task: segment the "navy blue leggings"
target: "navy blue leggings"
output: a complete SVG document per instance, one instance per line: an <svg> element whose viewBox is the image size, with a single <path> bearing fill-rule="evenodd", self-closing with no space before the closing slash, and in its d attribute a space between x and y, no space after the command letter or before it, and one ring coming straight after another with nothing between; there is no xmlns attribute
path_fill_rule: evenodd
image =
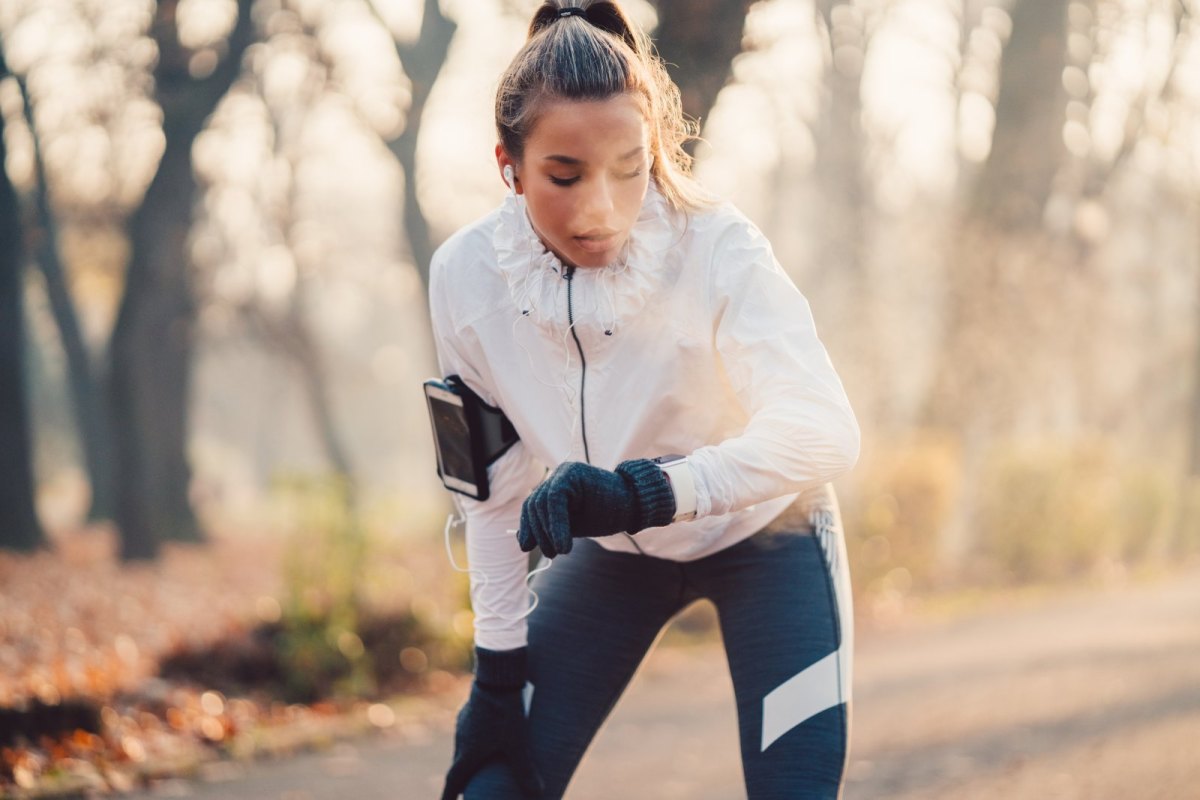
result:
<svg viewBox="0 0 1200 800"><path fill-rule="evenodd" d="M838 798L847 757L852 629L845 552L835 502L801 509L798 502L765 529L724 550L692 562L678 562L637 554L612 552L587 539L576 540L572 553L557 558L552 568L534 579L540 603L529 618L530 726L535 763L547 786L546 799L562 797L585 751L665 625L691 603L706 597L716 606L735 693L744 777L749 800ZM465 793L465 800L516 800L522 796L504 763L495 761L476 775Z"/></svg>

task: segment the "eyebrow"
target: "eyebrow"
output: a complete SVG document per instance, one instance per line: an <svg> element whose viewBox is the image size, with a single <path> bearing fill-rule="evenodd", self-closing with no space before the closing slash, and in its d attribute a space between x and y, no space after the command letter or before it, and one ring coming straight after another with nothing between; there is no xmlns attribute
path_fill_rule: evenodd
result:
<svg viewBox="0 0 1200 800"><path fill-rule="evenodd" d="M543 160L553 161L567 165L581 165L585 163L583 160L565 155L556 154L547 156ZM618 160L623 161L627 160L643 152L644 146L639 146L620 156Z"/></svg>

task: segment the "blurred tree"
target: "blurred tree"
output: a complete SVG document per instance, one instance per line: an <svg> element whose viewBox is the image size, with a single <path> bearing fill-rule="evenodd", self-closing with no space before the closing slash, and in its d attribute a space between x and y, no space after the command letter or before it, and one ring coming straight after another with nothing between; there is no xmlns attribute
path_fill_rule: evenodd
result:
<svg viewBox="0 0 1200 800"><path fill-rule="evenodd" d="M876 23L854 0L817 0L815 10L827 38L826 64L820 110L812 126L817 154L813 167L817 191L822 199L822 223L814 232L813 262L822 266L814 278L814 290L823 293L834 306L853 311L854 323L839 333L843 349L858 356L845 368L870 377L879 375L880 349L878 295L868 284L868 254L871 248L873 199L865 164L866 144L863 128L862 75L873 28ZM871 416L879 419L888 413L888 399L884 395Z"/></svg>
<svg viewBox="0 0 1200 800"><path fill-rule="evenodd" d="M1027 399L1041 396L1044 386L1030 368L1029 351L1039 343L1046 347L1043 326L1053 325L1053 303L1029 303L1038 283L1049 293L1059 277L1052 265L1064 261L1043 221L1053 182L1069 157L1063 141L1066 101L1062 77L1067 58L1067 0L1018 0L1011 8L1011 32L1001 52L992 146L969 190L952 234L948 264L945 322L934 378L924 414L924 422L965 433L974 442L991 430L1011 424ZM1034 317L1039 312L1049 312L1051 317Z"/></svg>
<svg viewBox="0 0 1200 800"><path fill-rule="evenodd" d="M313 175L312 129L333 106L351 111L365 130L375 132L398 162L404 181L403 232L420 279L425 280L435 245L428 220L419 203L416 151L426 104L434 84L443 67L457 25L443 14L436 0L425 2L417 38L409 42L391 31L382 13L369 2L364 6L385 32L409 87L403 125L381 126L361 97L361 84L355 84L354 61L361 53L348 54L340 46L337 29L359 13L334 3L302 3L283 0L263 22L268 35L247 76L257 81L256 92L267 114L264 120L270 128L270 151L262 154L267 161L251 192L261 197L262 237L286 253L290 286L282 295L251 291L232 299L231 307L248 332L296 372L318 444L331 470L347 484L352 502L355 495L354 458L337 413L334 378L339 371L328 358L314 316L316 285L324 281L327 257L304 245L316 222L303 209L311 204L310 188L304 186L305 175ZM293 81L271 83L272 64L286 63L303 74Z"/></svg>
<svg viewBox="0 0 1200 800"><path fill-rule="evenodd" d="M307 401L317 439L335 476L339 491L350 508L355 507L357 488L351 454L337 420L329 370L319 338L313 331L307 312L311 296L312 275L319 269L319 264L303 263L302 248L297 246L297 232L303 225L298 177L303 171L303 150L299 143L310 114L326 91L335 66L320 49L318 32L302 23L308 58L314 58L321 70L321 78L305 81L297 87L298 96L289 97L285 108L268 103L275 160L288 166L279 173L288 177L270 219L294 261L295 285L280 308L272 308L257 298L240 307L252 330L267 346L290 362L299 375L301 388ZM420 218L412 223L423 227L428 242L427 224L418 206L415 212ZM260 85L260 93L265 98L269 93Z"/></svg>
<svg viewBox="0 0 1200 800"><path fill-rule="evenodd" d="M1193 478L1200 478L1200 318L1195 325L1198 340L1193 344L1192 378L1188 420L1191 435L1188 449L1186 474ZM1196 211L1197 228L1200 228L1200 195L1193 201ZM1195 306L1200 313L1200 296L1198 295ZM1200 281L1197 281L1197 292L1200 292Z"/></svg>
<svg viewBox="0 0 1200 800"><path fill-rule="evenodd" d="M20 550L32 550L44 544L44 538L35 510L31 439L25 387L24 354L25 341L23 306L23 252L21 219L17 194L6 169L7 148L4 137L5 119L0 113L0 546ZM9 76L9 72L0 49L0 82Z"/></svg>
<svg viewBox="0 0 1200 800"><path fill-rule="evenodd" d="M979 526L974 524L986 456L997 434L1011 434L1026 410L1044 403L1054 357L1030 357L1056 349L1054 310L1061 307L1066 258L1043 221L1055 177L1069 160L1062 133L1067 110L1062 74L1067 62L1068 0L1018 0L992 18L1008 21L1008 32L990 26L980 36L1000 44L996 91L990 98L996 116L989 152L977 171L960 162L958 203L947 236L942 334L934 346L932 379L917 424L946 431L961 443L961 477L944 529L938 533L938 561L945 567L955 566L978 545ZM982 22L978 4L962 0L959 17L962 27L956 91L961 94L973 87L963 80L970 39Z"/></svg>
<svg viewBox="0 0 1200 800"><path fill-rule="evenodd" d="M1088 401L1085 419L1092 427L1109 428L1119 419L1125 437L1139 444L1125 451L1159 460L1181 447L1182 475L1200 474L1200 360L1195 361L1191 385L1173 381L1188 340L1200 359L1200 302L1182 312L1174 298L1188 296L1147 289L1188 277L1200 252L1191 242L1175 253L1172 243L1180 228L1195 230L1200 164L1196 156L1178 157L1193 150L1196 132L1196 94L1189 86L1200 36L1196 18L1200 3L1167 2L1135 7L1112 0L1093 0L1085 6L1072 5L1072 41L1080 41L1080 18L1087 22L1087 61L1063 75L1076 106L1086 103L1092 118L1104 119L1117 97L1126 104L1123 124L1114 128L1115 142L1090 124L1087 155L1078 159L1066 177L1078 204L1071 231L1076 260L1099 279L1093 282L1092 322L1074 350L1082 356L1072 360L1073 378ZM1140 216L1152 228L1140 242L1146 254L1133 257L1137 281L1148 290L1136 299L1104 273L1120 231ZM1113 354L1123 341L1140 351L1132 382L1137 385L1138 402L1130 404L1128 386L1113 391ZM1127 307L1139 307L1145 323L1128 332L1110 322L1114 298L1119 296ZM1145 47L1139 70L1120 82L1112 79L1131 43ZM1155 154L1171 165L1160 173L1146 156ZM1131 200L1137 183L1152 194L1140 202ZM1157 389L1143 395L1144 386Z"/></svg>
<svg viewBox="0 0 1200 800"><path fill-rule="evenodd" d="M101 389L101 380L85 342L76 307L69 288L65 270L59 253L60 229L50 202L47 174L39 135L34 116L33 102L23 76L15 76L20 88L27 125L31 133L35 176L31 200L32 208L26 218L34 248L34 257L45 279L46 291L59 334L67 364L67 377L86 470L91 488L91 506L88 513L89 520L111 519L115 512L111 431L106 393Z"/></svg>
<svg viewBox="0 0 1200 800"><path fill-rule="evenodd" d="M684 113L702 123L706 120L719 94L731 77L733 59L743 51L745 20L750 8L758 0L653 0L659 16L653 34L658 52L667 63L670 76L680 88ZM688 150L694 153L694 143L689 143Z"/></svg>
<svg viewBox="0 0 1200 800"><path fill-rule="evenodd" d="M998 97L995 106L995 125L990 153L975 183L966 212L970 219L1002 232L1039 230L1053 181L1067 154L1062 137L1066 98L1061 79L1067 59L1067 10L1071 0L1018 0L1011 9L1012 31L1001 56Z"/></svg>
<svg viewBox="0 0 1200 800"><path fill-rule="evenodd" d="M815 160L821 194L829 206L828 218L837 223L825 228L826 236L818 261L832 271L859 275L864 265L867 226L864 218L869 196L863 162L865 144L861 123L862 108L861 87L862 71L869 39L866 19L854 3L835 0L817 0L816 9L828 35L831 63L826 73L826 90L816 132L817 144L821 157Z"/></svg>
<svg viewBox="0 0 1200 800"><path fill-rule="evenodd" d="M158 0L151 31L158 48L158 62L154 71L156 99L162 109L165 147L159 166L131 223L131 254L125 289L111 343L111 392L117 459L117 525L121 532L123 558L149 558L156 555L160 538L197 541L203 538L188 500L190 469L186 453L188 396L195 309L189 273L188 240L197 185L192 166L192 144L240 72L242 57L253 38L252 0L238 0L238 16L220 54L213 47L194 52L181 42L175 16L180 0Z"/></svg>
<svg viewBox="0 0 1200 800"><path fill-rule="evenodd" d="M411 256L424 286L428 287L429 265L435 248L428 220L419 204L417 187L418 173L416 162L417 145L426 106L433 87L446 62L450 44L457 28L456 24L442 13L438 0L424 0L421 26L416 41L405 42L393 37L396 53L411 84L411 99L403 128L398 135L384 141L399 163L404 173L404 226ZM388 28L375 3L368 1L369 5L383 27Z"/></svg>
<svg viewBox="0 0 1200 800"><path fill-rule="evenodd" d="M308 297L302 272L298 270L296 286L287 301L283 313L271 312L258 303L248 303L240 309L254 333L275 352L283 355L298 371L302 390L307 401L318 440L331 469L345 484L349 500L353 504L356 497L353 463L343 435L337 423L329 377L329 371L321 354L320 342L313 332L304 312Z"/></svg>

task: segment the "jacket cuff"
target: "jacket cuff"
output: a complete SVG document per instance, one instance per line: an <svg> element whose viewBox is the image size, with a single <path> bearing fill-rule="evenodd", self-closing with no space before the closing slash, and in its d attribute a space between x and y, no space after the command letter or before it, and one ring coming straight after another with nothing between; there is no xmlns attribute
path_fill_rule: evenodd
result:
<svg viewBox="0 0 1200 800"><path fill-rule="evenodd" d="M476 659L475 674L477 683L484 687L500 689L519 689L524 687L526 680L526 666L527 646L511 650L495 651L475 646Z"/></svg>
<svg viewBox="0 0 1200 800"><path fill-rule="evenodd" d="M675 516L676 506L674 494L665 473L649 459L627 460L618 465L615 472L623 477L633 490L638 506L637 524L628 533L636 533L644 528L664 526L670 524Z"/></svg>

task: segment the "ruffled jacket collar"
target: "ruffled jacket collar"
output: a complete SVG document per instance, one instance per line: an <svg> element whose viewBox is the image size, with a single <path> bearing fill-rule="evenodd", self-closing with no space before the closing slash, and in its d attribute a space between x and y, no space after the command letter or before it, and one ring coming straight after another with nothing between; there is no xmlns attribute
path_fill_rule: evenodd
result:
<svg viewBox="0 0 1200 800"><path fill-rule="evenodd" d="M641 311L666 279L664 264L666 255L684 232L683 216L672 208L652 180L639 215L617 262L601 268L581 268L574 271L571 302L575 329L610 336ZM525 316L544 329L562 331L570 326L564 265L539 239L529 219L524 196L509 193L501 206L493 240L498 266L514 302Z"/></svg>

